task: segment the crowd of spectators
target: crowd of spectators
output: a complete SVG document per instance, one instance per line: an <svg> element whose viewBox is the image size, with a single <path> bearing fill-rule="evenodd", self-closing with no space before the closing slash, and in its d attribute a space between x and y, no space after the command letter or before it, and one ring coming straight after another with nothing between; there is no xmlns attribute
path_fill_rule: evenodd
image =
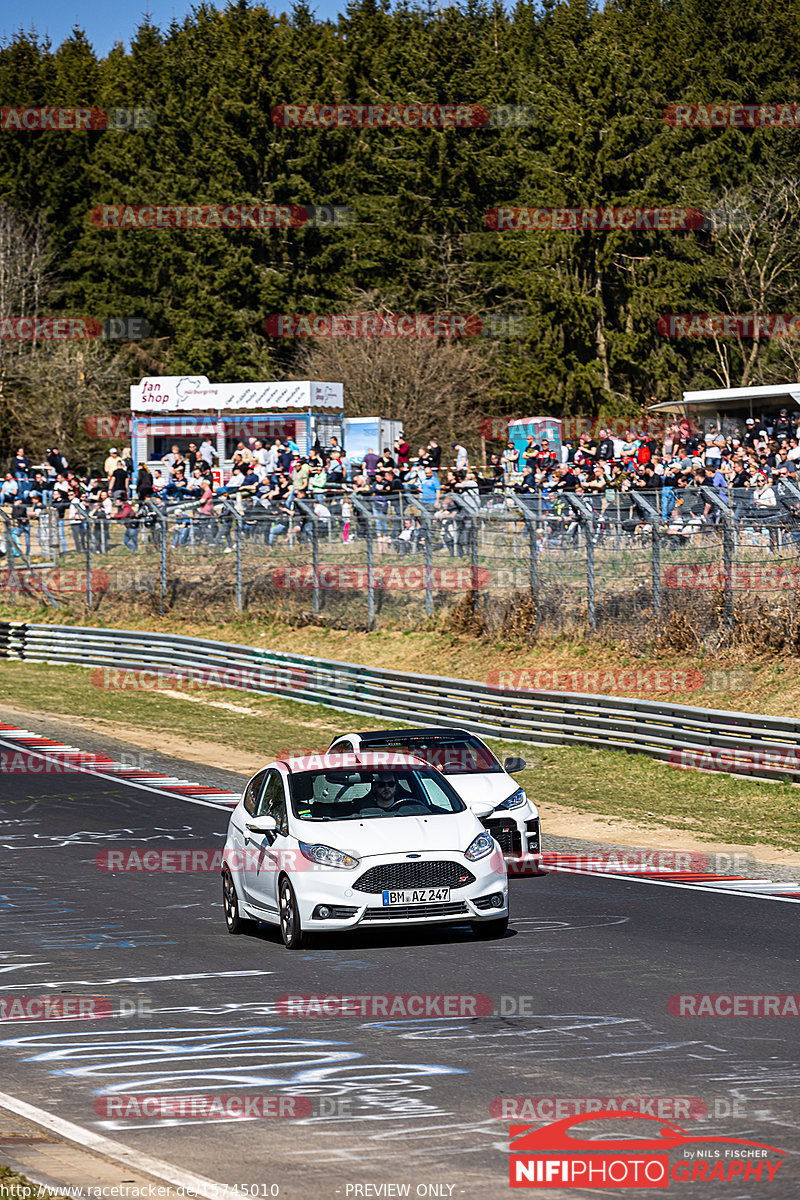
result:
<svg viewBox="0 0 800 1200"><path fill-rule="evenodd" d="M456 441L445 451L433 437L413 455L402 433L392 447L370 448L360 463L347 462L336 437L304 454L293 440L247 438L234 448L230 478L222 485L215 483L216 447L210 438L171 447L154 470L142 463L134 474L130 449L111 447L100 472L79 478L57 447L48 448L43 461L34 465L21 447L0 485L0 502L10 513L9 529L17 551L31 555L31 530L36 529L40 554L92 549L102 553L112 545L111 522L121 521L123 546L136 553L143 526L160 538L159 508L170 516L173 547L192 541L224 541L230 551L235 514L241 518L246 536L268 543L310 538L314 521L338 518L345 542L364 532L364 504L374 518L378 552L413 550L419 541L420 521L397 498L420 502L435 521L441 547L460 554L458 521L488 493L503 499L509 491L534 498L541 519L574 533L579 525L565 492L589 504L600 517L611 504L631 528L642 522L630 494L645 493L662 519L695 525L720 519L709 488L741 519L760 509L767 525L789 514L797 525L799 493L795 488L800 452L797 421L784 409L773 416L747 417L737 432L701 431L687 418L656 429L629 429L621 435L601 427L553 448L548 439L529 436L522 451L511 442L478 471L472 467L467 447Z"/></svg>

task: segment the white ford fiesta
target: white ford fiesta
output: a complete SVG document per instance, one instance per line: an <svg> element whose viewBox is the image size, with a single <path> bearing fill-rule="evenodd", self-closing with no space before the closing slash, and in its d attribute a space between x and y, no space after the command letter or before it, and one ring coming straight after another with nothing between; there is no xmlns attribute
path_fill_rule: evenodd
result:
<svg viewBox="0 0 800 1200"><path fill-rule="evenodd" d="M339 931L362 927L469 923L477 937L502 937L508 925L508 884L503 852L479 820L493 806L466 805L443 775L415 755L387 751L372 753L331 753L283 759L267 765L250 780L230 820L222 867L224 912L229 933L242 933L259 920L279 926L286 949L301 948L310 933Z"/></svg>

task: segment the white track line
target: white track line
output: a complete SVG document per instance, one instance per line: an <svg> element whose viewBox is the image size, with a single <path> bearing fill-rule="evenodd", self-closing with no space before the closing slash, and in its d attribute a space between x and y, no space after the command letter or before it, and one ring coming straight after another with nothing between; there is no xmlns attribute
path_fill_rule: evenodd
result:
<svg viewBox="0 0 800 1200"><path fill-rule="evenodd" d="M694 890L704 892L713 892L730 896L793 903L800 903L800 897L781 896L755 890L747 892L722 885L714 886L707 884L662 880L639 876L606 872L582 871L560 867L552 868L543 867L545 873L570 874L583 877L608 878L642 884L649 884L685 890Z"/></svg>
<svg viewBox="0 0 800 1200"><path fill-rule="evenodd" d="M164 1161L146 1155L76 1124L65 1120L0 1091L0 1106L53 1133L65 1141L85 1150L89 1150L164 1183L168 1183L207 1200L219 1200L230 1195L230 1188L205 1177L184 1171Z"/></svg>

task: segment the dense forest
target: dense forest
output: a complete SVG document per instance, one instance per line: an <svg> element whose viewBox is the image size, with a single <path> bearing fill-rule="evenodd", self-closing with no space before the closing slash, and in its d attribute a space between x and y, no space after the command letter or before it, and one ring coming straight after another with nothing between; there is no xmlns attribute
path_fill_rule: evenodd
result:
<svg viewBox="0 0 800 1200"><path fill-rule="evenodd" d="M23 32L0 48L0 459L22 440L77 445L86 414L125 410L128 383L146 374L202 373L212 379L343 378L347 411L403 417L412 439L434 431L475 443L477 423L486 415L628 415L688 388L797 379L798 337L770 337L734 326L723 336L664 337L664 314L784 314L800 312L799 5L789 0L713 5L704 0L609 0L602 10L578 0L503 8L474 0L442 7L353 1L336 23L317 20L304 3L280 17L242 0L221 11L203 5L164 31L143 23L130 43L99 59L80 29L58 48ZM289 338L276 336L275 314L482 314L491 335L459 338ZM448 127L293 126L275 113L288 105L410 105L520 106L522 118ZM103 227L101 206L282 206L314 216L279 228L181 228ZM703 217L682 227L548 229L490 216L502 209L693 209ZM60 342L13 336L20 317L138 318L147 336ZM133 128L25 129L11 110L52 107L146 111ZM706 119L695 107L692 122L675 122L675 106L769 105L741 123Z"/></svg>

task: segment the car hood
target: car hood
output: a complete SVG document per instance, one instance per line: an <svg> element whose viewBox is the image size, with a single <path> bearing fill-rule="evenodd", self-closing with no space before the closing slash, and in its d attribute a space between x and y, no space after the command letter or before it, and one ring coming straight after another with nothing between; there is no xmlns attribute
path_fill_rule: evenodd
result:
<svg viewBox="0 0 800 1200"><path fill-rule="evenodd" d="M476 774L448 775L447 780L466 804L470 805L476 802L490 803L496 807L521 786L506 773L474 773Z"/></svg>
<svg viewBox="0 0 800 1200"><path fill-rule="evenodd" d="M292 831L299 839L312 844L324 844L362 859L366 857L391 854L400 857L408 853L456 852L463 853L483 828L475 814L469 811L447 815L366 818L362 820L313 822L293 821Z"/></svg>

